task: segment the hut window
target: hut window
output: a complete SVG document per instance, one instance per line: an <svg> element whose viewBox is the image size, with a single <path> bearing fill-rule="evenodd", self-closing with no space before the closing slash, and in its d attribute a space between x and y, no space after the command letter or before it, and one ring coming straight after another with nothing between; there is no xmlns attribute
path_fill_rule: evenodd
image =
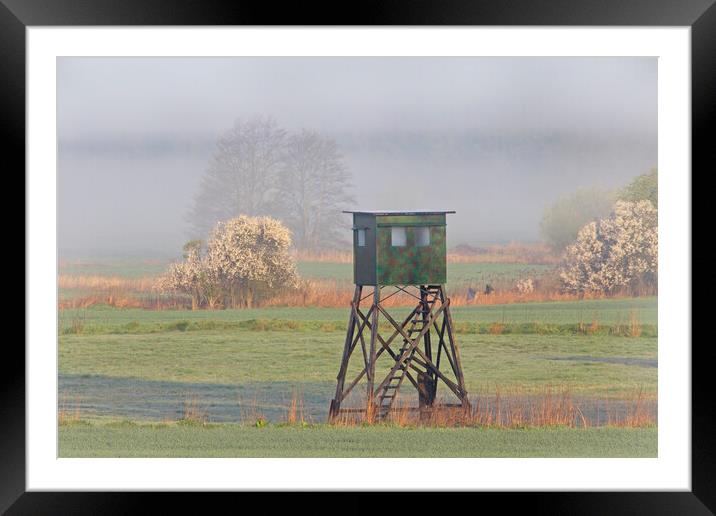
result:
<svg viewBox="0 0 716 516"><path fill-rule="evenodd" d="M359 247L363 247L366 245L365 242L365 229L358 229L357 232L357 244Z"/></svg>
<svg viewBox="0 0 716 516"><path fill-rule="evenodd" d="M430 227L415 227L416 241L416 246L420 247L430 246Z"/></svg>
<svg viewBox="0 0 716 516"><path fill-rule="evenodd" d="M407 245L406 227L391 227L391 245L395 247L402 247Z"/></svg>

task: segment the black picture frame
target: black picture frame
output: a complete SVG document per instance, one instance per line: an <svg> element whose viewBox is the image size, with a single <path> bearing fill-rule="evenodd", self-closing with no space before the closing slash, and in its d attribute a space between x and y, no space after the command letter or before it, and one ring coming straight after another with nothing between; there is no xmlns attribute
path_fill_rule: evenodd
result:
<svg viewBox="0 0 716 516"><path fill-rule="evenodd" d="M706 171L712 145L707 132L716 112L716 7L713 0L515 0L511 1L453 0L376 0L346 5L339 2L286 3L280 7L272 3L255 1L218 2L183 0L0 0L0 103L0 137L7 174L25 170L25 84L26 26L187 25L463 25L640 26L691 26L692 60L692 169ZM708 380L715 353L708 339L692 344L692 492L623 492L484 494L505 507L519 502L532 512L558 514L710 514L716 511L716 444L713 427L715 411ZM27 493L25 487L25 350L8 342L0 384L0 511L15 514L143 512L151 507L146 493ZM166 513L175 505L192 508L184 494L155 494Z"/></svg>

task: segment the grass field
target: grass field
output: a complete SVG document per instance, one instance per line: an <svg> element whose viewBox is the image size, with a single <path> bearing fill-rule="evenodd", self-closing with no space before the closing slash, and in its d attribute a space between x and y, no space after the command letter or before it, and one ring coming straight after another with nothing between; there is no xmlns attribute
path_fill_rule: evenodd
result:
<svg viewBox="0 0 716 516"><path fill-rule="evenodd" d="M656 456L656 428L614 428L605 413L627 414L638 397L646 401L655 422L657 390L657 298L632 298L458 306L452 308L468 390L474 402L508 406L537 395L557 403L561 391L590 420L590 428L402 428L389 426L334 428L323 424L333 395L349 311L344 308L281 307L237 310L151 310L97 306L59 310L59 410L69 423L60 426L60 456L421 456L428 441L434 456ZM536 274L541 266L502 264L452 264L451 273L464 280ZM156 273L164 264L95 264L97 274L139 278ZM298 265L303 275L350 282L350 264ZM298 398L302 417L309 427L283 426L290 403ZM210 425L183 424L188 406ZM87 264L75 264L72 273L87 274ZM271 422L265 429L250 426L261 418ZM357 375L361 364L354 359L348 376ZM394 308L397 315L406 309Z"/></svg>
<svg viewBox="0 0 716 516"><path fill-rule="evenodd" d="M336 332L314 333L223 331L153 333L139 334L61 336L59 364L61 374L129 377L141 380L227 384L246 384L277 381L301 384L319 383L333 386L342 351L343 334ZM607 397L628 396L640 388L651 394L656 392L656 368L628 364L628 359L657 360L657 343L655 338L518 335L461 335L459 340L468 390L493 389L497 385L506 390L526 387L537 388L568 384L574 394ZM620 358L624 363L612 363L579 358ZM355 374L360 370L356 360Z"/></svg>
<svg viewBox="0 0 716 516"><path fill-rule="evenodd" d="M171 260L85 260L81 261L62 261L58 273L65 275L107 276L130 278L136 278L156 276L165 272ZM550 269L551 266L539 264L501 263L449 263L449 270L450 280L456 282L513 279L528 276L536 276ZM308 279L323 279L344 280L352 283L353 271L352 263L313 262L297 261L297 270L301 277Z"/></svg>
<svg viewBox="0 0 716 516"><path fill-rule="evenodd" d="M169 261L96 260L92 261L62 261L58 271L61 277L59 295L60 299L68 301L92 296L133 298L146 300L156 298L158 294L154 287L157 278L167 270ZM476 292L482 292L488 284L502 292L514 289L516 281L527 278L538 279L552 270L552 266L540 264L506 263L448 263L448 289L455 294L460 293L464 296L470 287ZM321 299L326 300L340 292L349 303L353 282L353 268L351 263L317 262L300 262L296 263L299 276L308 283L310 289L321 289ZM341 306L345 304L342 299L331 306Z"/></svg>
<svg viewBox="0 0 716 516"><path fill-rule="evenodd" d="M330 309L308 309L282 308L257 310L185 312L87 308L83 332L59 334L60 397L69 410L79 409L83 417L116 417L144 421L161 421L181 419L187 399L195 399L210 421L249 420L258 414L279 422L285 415L290 399L298 392L309 420L323 422L333 391L344 338L345 311ZM469 392L474 396L515 395L564 390L576 399L616 403L632 400L638 392L649 400L657 397L657 337L630 337L596 334L489 334L462 332L457 335ZM505 318L516 321L535 319L571 324L591 311L598 311L602 320L617 321L636 306L646 321L656 320L656 299L586 301L579 303L533 303L529 308L519 305L472 307L454 310L457 327L471 320L492 321ZM359 373L360 360L354 360L349 375Z"/></svg>
<svg viewBox="0 0 716 516"><path fill-rule="evenodd" d="M137 278L155 276L162 274L166 271L171 260L133 260L129 259L123 260L92 259L88 260L64 261L59 263L58 274L75 275L99 276L132 278Z"/></svg>
<svg viewBox="0 0 716 516"><path fill-rule="evenodd" d="M77 424L60 427L60 456L65 457L655 457L657 453L657 428L591 428L587 429L557 428L522 429L456 428L333 427L322 425L311 427L272 426L261 428L230 424L204 426L175 424L140 425L121 423Z"/></svg>
<svg viewBox="0 0 716 516"><path fill-rule="evenodd" d="M643 325L656 325L658 320L657 301L655 297L636 298L606 299L532 303L519 303L503 305L487 305L459 306L452 309L456 323L478 322L526 323L563 324L590 323L595 320L604 325L628 322L632 312ZM100 306L95 306L84 309L66 309L59 313L60 329L69 326L74 319L80 318L88 331L92 326L112 328L116 331L121 331L121 325L152 324L156 325L180 322L211 321L226 321L235 322L266 319L274 320L335 322L341 325L347 324L348 312L346 308L279 307L235 310L174 310L154 311L130 308L122 309Z"/></svg>

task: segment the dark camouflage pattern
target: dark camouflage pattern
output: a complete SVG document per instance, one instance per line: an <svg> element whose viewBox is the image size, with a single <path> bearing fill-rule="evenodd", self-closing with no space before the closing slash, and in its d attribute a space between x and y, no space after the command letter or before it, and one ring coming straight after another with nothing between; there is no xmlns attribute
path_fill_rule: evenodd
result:
<svg viewBox="0 0 716 516"><path fill-rule="evenodd" d="M366 228L366 246L359 247L354 232L354 278L357 285L395 285L446 284L446 237L445 214L419 215L377 215L358 213L354 215L354 228ZM391 229L395 226L406 227L406 246L394 247L391 241ZM429 227L430 245L417 247L416 235L418 227Z"/></svg>
<svg viewBox="0 0 716 516"><path fill-rule="evenodd" d="M417 226L436 225L441 226L445 226L445 214L437 214L433 215L392 215L378 216L376 217L378 226L408 226L412 225Z"/></svg>
<svg viewBox="0 0 716 516"><path fill-rule="evenodd" d="M377 283L383 285L442 284L446 283L446 261L445 226L430 226L430 245L422 247L416 246L415 227L406 227L407 245L403 247L392 247L391 242L391 227L377 227Z"/></svg>

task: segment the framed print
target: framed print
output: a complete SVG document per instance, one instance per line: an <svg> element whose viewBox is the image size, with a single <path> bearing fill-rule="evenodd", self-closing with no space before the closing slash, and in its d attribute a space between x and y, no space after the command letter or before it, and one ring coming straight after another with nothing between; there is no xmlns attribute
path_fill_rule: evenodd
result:
<svg viewBox="0 0 716 516"><path fill-rule="evenodd" d="M5 142L26 172L26 346L3 381L2 507L11 513L44 512L53 507L82 512L136 510L142 499L121 491L391 490L410 491L532 491L521 499L531 506L557 504L571 512L709 513L714 508L712 414L703 371L713 353L691 338L691 170L707 160L705 127L713 110L715 8L705 1L674 5L583 2L566 11L558 2L507 7L467 2L369 5L349 21L317 7L273 13L254 3L249 10L160 2L144 7L5 2L2 7Z"/></svg>

